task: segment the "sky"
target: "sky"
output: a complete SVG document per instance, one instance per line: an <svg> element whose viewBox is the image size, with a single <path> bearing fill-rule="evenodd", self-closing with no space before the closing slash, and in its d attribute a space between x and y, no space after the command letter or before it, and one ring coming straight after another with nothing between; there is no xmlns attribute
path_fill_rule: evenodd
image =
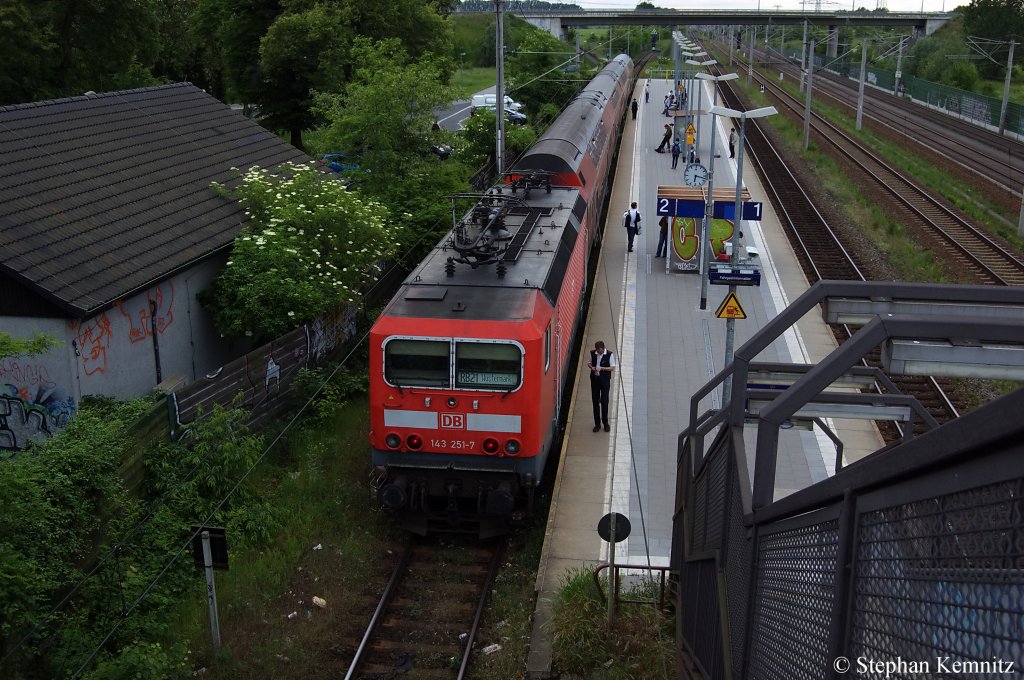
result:
<svg viewBox="0 0 1024 680"><path fill-rule="evenodd" d="M854 6L875 9L880 4L892 12L919 12L923 9L927 12L940 12L952 9L960 4L969 4L967 0L807 0L807 7L811 9L815 7L828 11L841 10L852 10ZM657 7L680 9L694 8L701 9L758 9L802 10L805 6L798 0L648 0ZM637 4L628 0L571 0L586 9L599 10L633 9Z"/></svg>

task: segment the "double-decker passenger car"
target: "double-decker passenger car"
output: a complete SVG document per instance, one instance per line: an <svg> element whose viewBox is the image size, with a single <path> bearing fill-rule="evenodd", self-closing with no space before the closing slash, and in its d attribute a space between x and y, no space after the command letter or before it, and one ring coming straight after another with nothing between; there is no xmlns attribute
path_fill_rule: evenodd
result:
<svg viewBox="0 0 1024 680"><path fill-rule="evenodd" d="M456 206L472 202L453 227L403 283L370 332L371 447L382 507L401 513L408 529L425 534L437 520L446 528L465 527L466 520L484 536L497 533L532 511L533 499L558 430L561 399L570 369L568 362L584 303L588 260L598 234L610 166L633 79L633 63L623 54L608 64L569 105L502 182L482 196L457 198Z"/></svg>

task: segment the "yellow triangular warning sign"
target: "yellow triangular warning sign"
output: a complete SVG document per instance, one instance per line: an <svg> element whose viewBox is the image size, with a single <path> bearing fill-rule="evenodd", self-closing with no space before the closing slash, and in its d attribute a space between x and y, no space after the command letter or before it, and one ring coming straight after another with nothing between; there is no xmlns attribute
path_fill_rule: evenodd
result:
<svg viewBox="0 0 1024 680"><path fill-rule="evenodd" d="M745 319L747 318L738 298L734 292L729 292L726 297L717 309L716 314L716 318L735 319Z"/></svg>
<svg viewBox="0 0 1024 680"><path fill-rule="evenodd" d="M692 135L696 133L696 129L692 123L689 123L686 129L686 133L689 135Z"/></svg>

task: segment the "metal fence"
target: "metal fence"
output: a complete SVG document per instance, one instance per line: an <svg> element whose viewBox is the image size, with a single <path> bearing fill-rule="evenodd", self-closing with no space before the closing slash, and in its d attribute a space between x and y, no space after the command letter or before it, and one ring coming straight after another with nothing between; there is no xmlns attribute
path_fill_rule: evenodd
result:
<svg viewBox="0 0 1024 680"><path fill-rule="evenodd" d="M897 80L895 71L868 66L866 70L866 83L896 95L907 97L961 119L998 130L1003 97L986 95L923 79L905 73ZM830 72L858 81L860 77L860 64L849 61L828 62L820 55L815 56L815 69L824 68L826 63ZM1024 136L1024 106L1013 102L1007 102L1004 129L1007 133ZM796 62L800 61L800 51L787 49L784 57Z"/></svg>
<svg viewBox="0 0 1024 680"><path fill-rule="evenodd" d="M747 473L736 452L742 450L726 427L695 467L687 432L682 437L678 484L681 502L676 515L675 540L681 544L673 566L680 580L677 637L691 670L709 678L807 679L843 677L834 670L838 658L882 663L898 659L930 663L930 673L913 672L911 665L893 668L890 678L941 677L937 663L1014 663L1018 678L1024 665L1024 457L1024 428L1008 415L1024 410L1024 389L928 434L837 472L836 476L750 514L741 512L740 483Z"/></svg>
<svg viewBox="0 0 1024 680"><path fill-rule="evenodd" d="M679 436L672 569L679 579L677 629L681 676L688 671L711 679L807 679L857 677L1021 677L1024 672L1024 420L1024 387L920 436L909 429L906 439L841 468L829 478L780 497L775 472L780 459L779 432L812 417L818 428L829 429L818 414L828 410L841 420L856 412L870 418L887 411L887 399L905 403L906 395L828 390L836 380L853 381L862 373L858 361L887 338L976 337L1019 345L1023 330L1024 291L984 287L824 281L814 285L737 349L732 363L690 397L689 427ZM817 365L756 364L752 359L809 311L820 305L825 318L874 308L875 317ZM766 374L788 376L766 406L750 407ZM700 403L729 379L734 397L720 408L699 413ZM757 443L749 459L746 446Z"/></svg>

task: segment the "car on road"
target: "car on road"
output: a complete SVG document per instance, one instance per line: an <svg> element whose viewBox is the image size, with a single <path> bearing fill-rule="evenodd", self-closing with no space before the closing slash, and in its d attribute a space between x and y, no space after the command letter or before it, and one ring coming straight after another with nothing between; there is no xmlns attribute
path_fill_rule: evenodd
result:
<svg viewBox="0 0 1024 680"><path fill-rule="evenodd" d="M526 114L516 110L505 109L506 120L510 123L520 125L525 125L528 121ZM485 107L478 107L472 110L472 113L482 110L489 111L494 114L497 109L493 106L487 106Z"/></svg>
<svg viewBox="0 0 1024 680"><path fill-rule="evenodd" d="M496 108L497 98L495 94L479 94L473 96L471 103L472 109L483 108ZM520 111L523 105L515 101L510 97L506 95L504 98L504 110Z"/></svg>

